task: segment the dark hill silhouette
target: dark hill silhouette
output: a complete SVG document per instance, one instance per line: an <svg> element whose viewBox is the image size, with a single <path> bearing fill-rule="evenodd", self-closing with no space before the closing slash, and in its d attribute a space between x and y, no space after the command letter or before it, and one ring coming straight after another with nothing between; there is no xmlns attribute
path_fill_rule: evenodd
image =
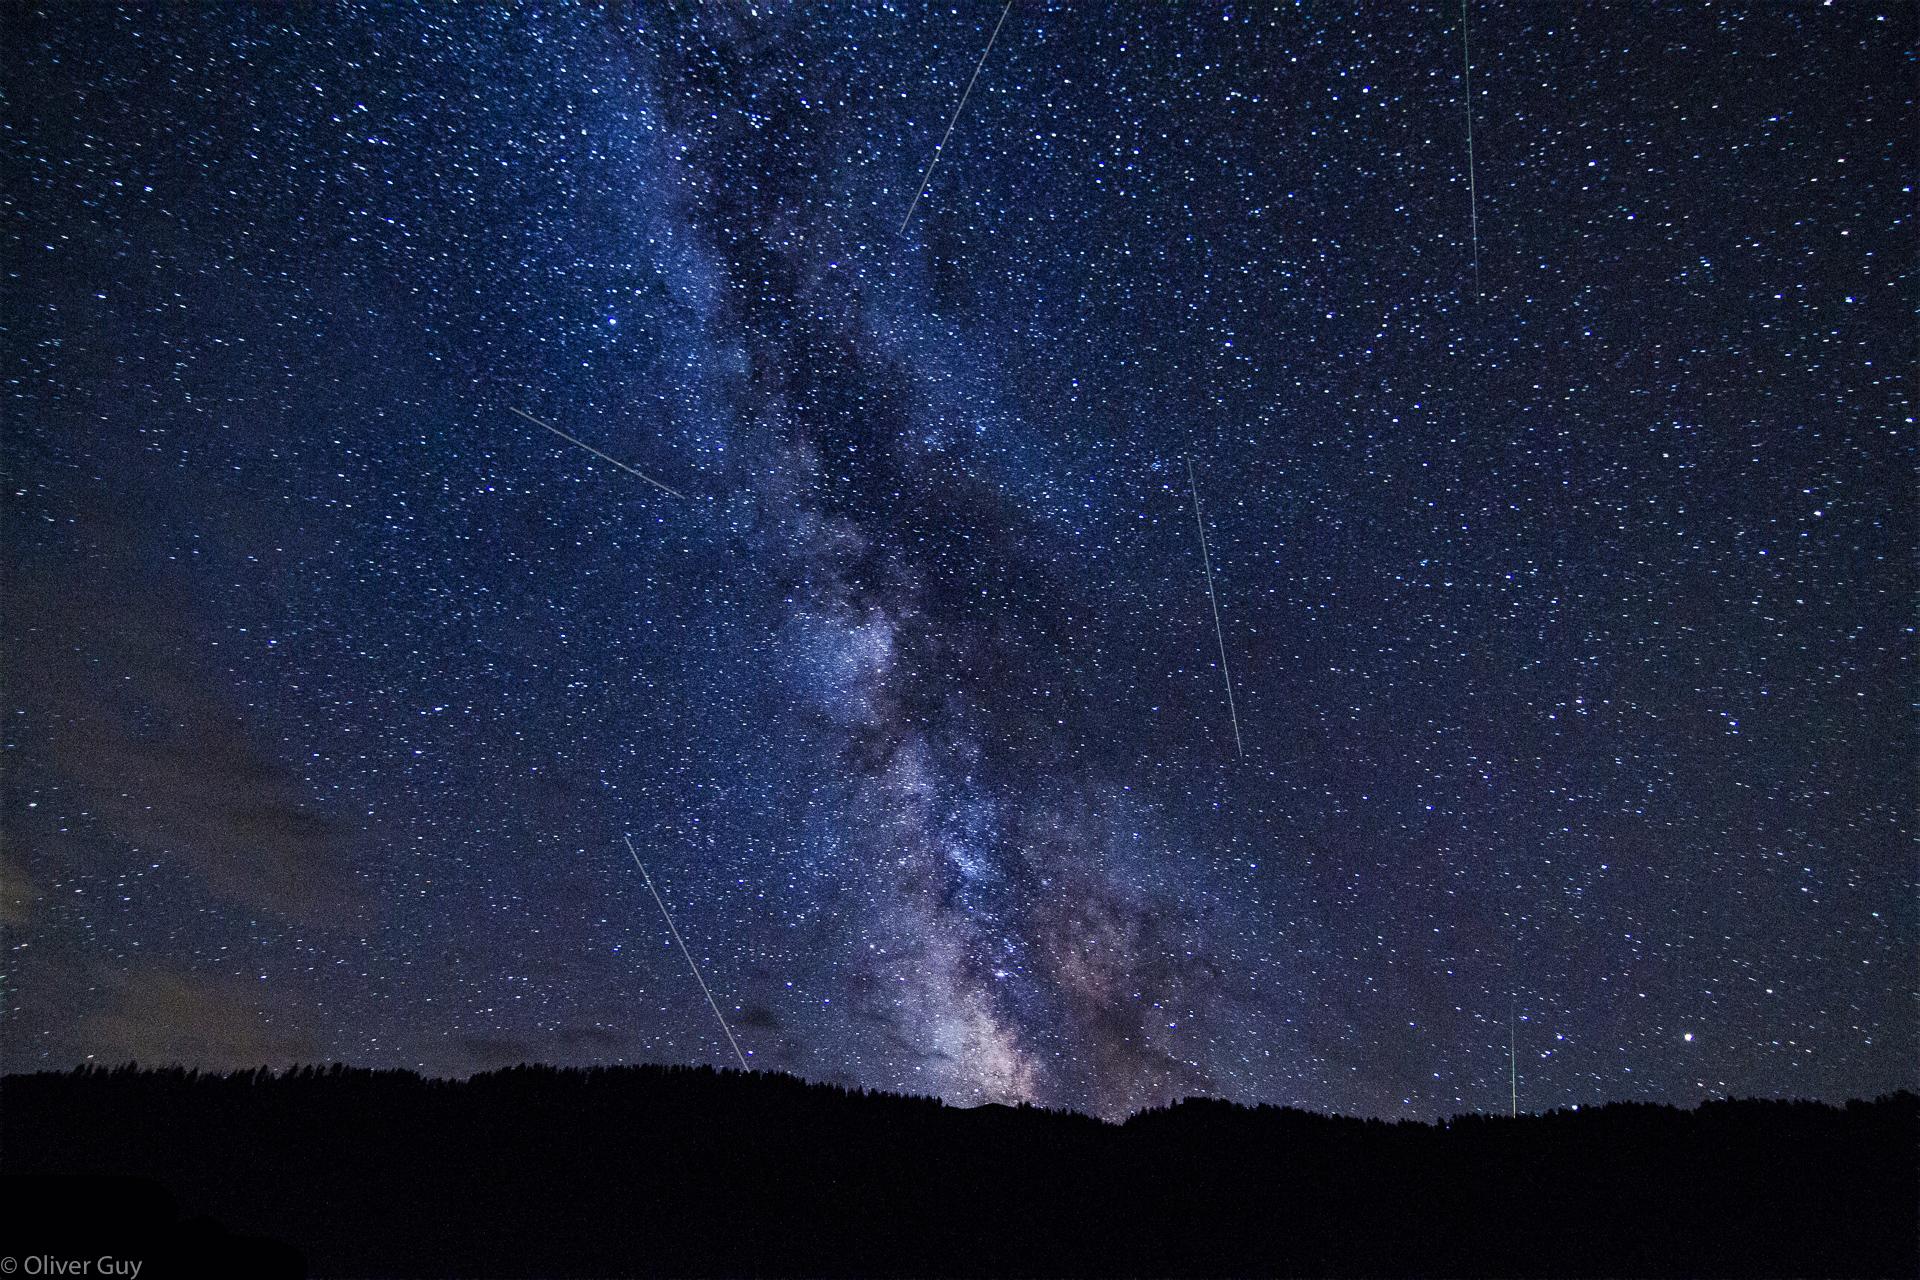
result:
<svg viewBox="0 0 1920 1280"><path fill-rule="evenodd" d="M1806 1102L1714 1101L1691 1111L1633 1103L1522 1118L1464 1117L1439 1125L1380 1122L1194 1099L1117 1124L1029 1107L951 1108L936 1101L701 1068L505 1069L460 1082L337 1067L220 1075L128 1068L10 1076L0 1083L0 1192L9 1208L0 1253L96 1256L108 1231L126 1256L154 1258L140 1275L285 1272L296 1249L315 1275L1244 1275L1913 1276L1920 1267L1920 1099L1907 1092L1839 1107Z"/></svg>

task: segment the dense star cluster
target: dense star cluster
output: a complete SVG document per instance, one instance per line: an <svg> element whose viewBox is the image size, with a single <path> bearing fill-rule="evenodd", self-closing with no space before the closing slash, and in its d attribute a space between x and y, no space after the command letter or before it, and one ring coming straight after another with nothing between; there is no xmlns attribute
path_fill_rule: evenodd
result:
<svg viewBox="0 0 1920 1280"><path fill-rule="evenodd" d="M5 1068L127 1060L223 1065L329 1060L457 1074L510 1063L731 1062L731 1052L621 841L631 835L754 1066L849 1084L1121 1114L1191 1093L1395 1117L1731 1094L1861 1096L1914 1083L1913 624L1914 5L1469 3L1436 4L1095 6L1016 0L905 230L901 223L1003 7L913 4L6 8L4 23L5 441ZM643 472L665 490L541 429L518 409Z"/></svg>

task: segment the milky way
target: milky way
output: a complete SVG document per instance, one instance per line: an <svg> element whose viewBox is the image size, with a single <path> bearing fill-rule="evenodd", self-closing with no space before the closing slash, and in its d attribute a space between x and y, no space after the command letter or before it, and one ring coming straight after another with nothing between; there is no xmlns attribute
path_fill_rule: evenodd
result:
<svg viewBox="0 0 1920 1280"><path fill-rule="evenodd" d="M220 1066L330 1059L458 1074L509 1063L733 1060L621 840L632 836L753 1065L842 1083L1123 1114L1191 1093L1405 1117L1507 1107L1510 1003L1521 1106L1742 1094L1856 1096L1914 1083L1913 594L1911 6L1473 6L1474 209L1456 6L1071 8L1016 0L983 63L1001 6L187 9L6 12L6 1068L139 1058ZM903 231L920 178L976 66L981 74Z"/></svg>

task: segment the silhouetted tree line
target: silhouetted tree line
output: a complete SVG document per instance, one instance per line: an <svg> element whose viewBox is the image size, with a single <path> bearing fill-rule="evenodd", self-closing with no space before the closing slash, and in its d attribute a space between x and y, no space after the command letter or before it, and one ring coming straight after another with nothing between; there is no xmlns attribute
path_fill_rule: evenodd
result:
<svg viewBox="0 0 1920 1280"><path fill-rule="evenodd" d="M1115 1124L1033 1107L960 1110L936 1101L707 1068L511 1068L456 1082L335 1066L217 1074L129 1067L9 1076L0 1085L0 1169L12 1220L0 1253L55 1253L61 1241L87 1249L117 1229L152 1259L142 1279L223 1269L336 1276L947 1275L1915 1276L1920 1265L1920 1098L1906 1091L1869 1102L1712 1101L1692 1110L1631 1103L1518 1118L1465 1116L1437 1125L1372 1121L1194 1099Z"/></svg>

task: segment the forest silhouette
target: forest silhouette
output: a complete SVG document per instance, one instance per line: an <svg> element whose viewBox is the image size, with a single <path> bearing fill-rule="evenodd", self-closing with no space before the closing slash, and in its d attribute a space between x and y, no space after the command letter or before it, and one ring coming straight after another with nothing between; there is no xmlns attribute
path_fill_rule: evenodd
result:
<svg viewBox="0 0 1920 1280"><path fill-rule="evenodd" d="M1908 1091L1867 1102L1709 1101L1692 1110L1630 1102L1516 1118L1467 1115L1438 1124L1372 1121L1196 1098L1112 1124L1074 1113L998 1106L961 1109L937 1101L701 1067L511 1068L456 1081L335 1066L216 1074L128 1067L8 1076L0 1084L0 1183L12 1211L0 1253L148 1258L141 1280L172 1274L429 1276L804 1275L1386 1276L1911 1276L1920 1271L1920 1101Z"/></svg>

